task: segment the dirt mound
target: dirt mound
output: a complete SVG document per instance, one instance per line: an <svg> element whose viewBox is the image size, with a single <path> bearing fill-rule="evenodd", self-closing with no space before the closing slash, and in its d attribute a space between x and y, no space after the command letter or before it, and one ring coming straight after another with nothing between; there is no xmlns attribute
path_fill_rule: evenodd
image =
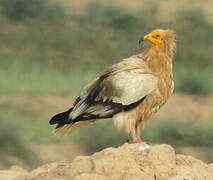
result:
<svg viewBox="0 0 213 180"><path fill-rule="evenodd" d="M65 180L108 180L106 179L118 180L122 179L129 180L169 180L213 180L213 164L206 164L201 161L194 158L194 157L177 154L171 146L163 144L164 145L148 145L144 143L136 144L127 144L127 143L117 148L108 148L89 156L79 156L74 159L72 163L51 163L37 168L30 172L16 167L6 171L0 171L0 179L13 179L17 180L21 179L32 180L52 180L56 179Z"/></svg>

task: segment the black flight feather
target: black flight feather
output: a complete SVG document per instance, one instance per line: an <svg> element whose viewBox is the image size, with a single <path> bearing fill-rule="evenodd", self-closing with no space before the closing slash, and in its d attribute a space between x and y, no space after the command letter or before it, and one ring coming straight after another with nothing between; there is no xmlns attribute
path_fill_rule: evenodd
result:
<svg viewBox="0 0 213 180"><path fill-rule="evenodd" d="M136 102L128 105L123 105L120 103L115 103L111 101L101 102L103 101L91 101L93 100L89 98L90 103L89 106L93 106L98 105L105 106L109 107L108 110L104 115L98 114L87 113L87 112L81 114L81 115L74 119L69 119L69 115L73 109L73 107L67 111L65 112L60 113L52 117L50 121L49 122L51 125L56 124L57 124L56 129L65 125L66 124L74 123L79 121L83 121L95 119L110 118L114 117L112 116L122 111L128 111L134 108L143 101L146 97L145 95L143 98Z"/></svg>

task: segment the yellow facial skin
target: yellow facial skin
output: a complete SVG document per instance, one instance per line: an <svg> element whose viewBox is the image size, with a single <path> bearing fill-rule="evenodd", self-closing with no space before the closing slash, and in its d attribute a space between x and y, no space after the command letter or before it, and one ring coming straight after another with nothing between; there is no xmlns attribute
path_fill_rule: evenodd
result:
<svg viewBox="0 0 213 180"><path fill-rule="evenodd" d="M163 41L162 33L160 32L154 31L156 32L152 32L144 36L144 40L147 41L151 42L157 49L158 47Z"/></svg>

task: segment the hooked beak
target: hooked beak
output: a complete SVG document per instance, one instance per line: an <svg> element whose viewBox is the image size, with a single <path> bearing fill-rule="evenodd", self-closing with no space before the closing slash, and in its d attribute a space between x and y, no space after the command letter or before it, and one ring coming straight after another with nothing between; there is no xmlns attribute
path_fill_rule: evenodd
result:
<svg viewBox="0 0 213 180"><path fill-rule="evenodd" d="M140 38L139 40L139 44L140 44L144 41L148 41L149 39L149 35L150 34L146 35L145 36Z"/></svg>
<svg viewBox="0 0 213 180"><path fill-rule="evenodd" d="M145 41L146 39L146 41L150 39L150 35L148 35L150 34L146 35L142 38L144 38Z"/></svg>

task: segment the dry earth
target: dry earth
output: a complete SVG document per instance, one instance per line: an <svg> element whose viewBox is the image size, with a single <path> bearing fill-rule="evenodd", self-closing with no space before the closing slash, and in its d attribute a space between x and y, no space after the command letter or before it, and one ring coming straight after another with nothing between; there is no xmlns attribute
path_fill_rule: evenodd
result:
<svg viewBox="0 0 213 180"><path fill-rule="evenodd" d="M165 144L157 145L148 145L143 143L131 144L127 144L127 143L117 148L108 148L89 156L78 156L70 163L52 163L41 166L29 172L26 170L19 167L15 166L8 170L0 171L0 179L13 180L52 180L56 179L65 180L142 180L140 179L149 180L213 180L213 164L207 164L191 156L187 156L175 153L174 149L170 146Z"/></svg>

